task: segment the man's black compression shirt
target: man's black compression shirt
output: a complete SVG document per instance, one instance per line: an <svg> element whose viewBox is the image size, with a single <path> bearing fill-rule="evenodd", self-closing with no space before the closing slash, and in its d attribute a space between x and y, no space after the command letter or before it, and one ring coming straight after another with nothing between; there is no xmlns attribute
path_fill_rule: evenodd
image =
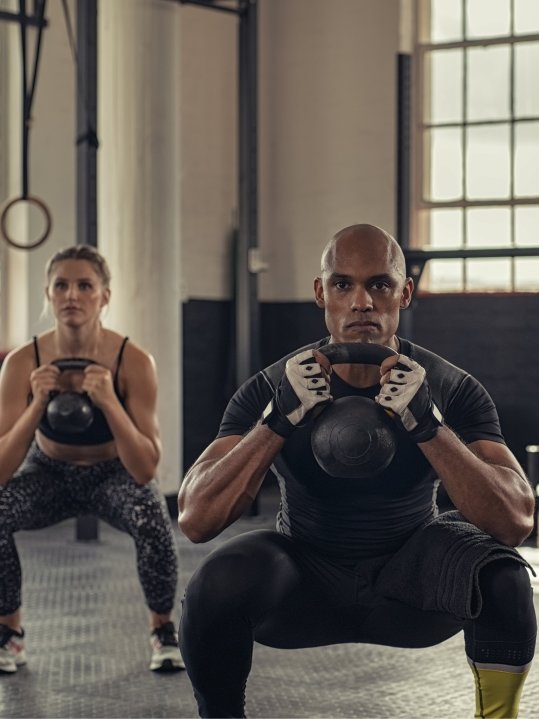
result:
<svg viewBox="0 0 539 719"><path fill-rule="evenodd" d="M277 530L286 535L315 547L328 556L351 562L396 551L415 529L436 514L435 491L437 480L435 473L419 448L402 431L398 433L398 449L389 467L380 476L364 479L338 479L330 476L321 469L313 455L310 441L311 423L295 430L274 462L273 468L280 486L281 504L277 518ZM481 384L469 374L431 352L400 338L400 352L412 358L425 368L435 404L441 411L444 422L466 443L484 439L504 443L496 409L490 396ZM257 423L274 393L274 388L282 376L287 359L305 349L318 347L328 343L326 339L296 350L252 377L239 388L226 407L217 437L243 435ZM331 393L334 399L349 395L374 397L380 392L380 385L359 389L348 385L334 371L331 376Z"/></svg>

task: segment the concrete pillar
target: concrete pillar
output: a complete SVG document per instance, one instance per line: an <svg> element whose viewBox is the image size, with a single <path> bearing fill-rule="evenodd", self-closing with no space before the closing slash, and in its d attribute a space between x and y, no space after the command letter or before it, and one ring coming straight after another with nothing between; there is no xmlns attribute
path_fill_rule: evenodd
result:
<svg viewBox="0 0 539 719"><path fill-rule="evenodd" d="M152 354L156 361L160 387L158 408L164 451L159 473L161 487L168 495L178 491L181 471L181 337L179 99L180 90L179 39L180 5L158 0L115 0L101 3L99 9L98 41L99 63L99 134L98 183L99 220L98 244L110 263L112 275L112 298L106 324L131 338Z"/></svg>

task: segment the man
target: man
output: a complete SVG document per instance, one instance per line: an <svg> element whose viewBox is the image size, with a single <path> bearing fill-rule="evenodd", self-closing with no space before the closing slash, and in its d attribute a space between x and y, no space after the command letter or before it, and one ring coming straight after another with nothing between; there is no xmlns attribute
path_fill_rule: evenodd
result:
<svg viewBox="0 0 539 719"><path fill-rule="evenodd" d="M355 225L341 230L326 246L315 288L316 305L324 309L329 338L297 351L248 380L229 402L217 437L188 471L179 493L180 527L190 540L203 543L219 534L245 511L258 492L269 466L274 465L282 495L276 530L260 530L239 535L214 550L198 568L187 587L180 631L180 645L202 717L244 717L244 692L251 665L253 640L272 647L297 648L348 642L363 642L405 647L433 646L464 629L465 649L476 683L476 717L517 717L521 689L534 655L536 628L532 591L525 563L515 549L533 529L534 498L524 472L504 442L495 408L487 392L474 378L434 354L396 336L400 311L410 304L414 282L406 277L404 255L395 240L382 229L369 225ZM310 441L313 418L333 399L348 395L368 396L392 411L399 438L395 456L383 473L364 479L344 479L328 476L313 458ZM382 344L398 352L379 366L341 363L330 368L317 348L329 342ZM438 515L433 496L440 479L457 510Z"/></svg>

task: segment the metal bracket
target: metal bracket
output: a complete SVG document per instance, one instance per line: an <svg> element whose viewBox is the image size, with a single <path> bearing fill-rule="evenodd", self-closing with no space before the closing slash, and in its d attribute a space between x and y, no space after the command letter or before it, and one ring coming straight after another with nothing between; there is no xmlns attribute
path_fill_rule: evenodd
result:
<svg viewBox="0 0 539 719"><path fill-rule="evenodd" d="M216 0L171 0L177 2L183 5L189 4L229 13L237 15L241 15L245 12L243 8L239 6L235 7L223 4L223 1L219 2Z"/></svg>
<svg viewBox="0 0 539 719"><path fill-rule="evenodd" d="M539 246L530 246L532 247L484 248L457 248L434 250L409 249L403 248L406 261L407 273L414 281L416 288L421 278L426 262L432 259L453 259L486 258L529 257L539 257Z"/></svg>
<svg viewBox="0 0 539 719"><path fill-rule="evenodd" d="M0 10L0 21L12 22L16 22L23 25L38 27L48 27L48 21L44 17L41 22L37 14L33 15L23 15L20 13L5 11Z"/></svg>

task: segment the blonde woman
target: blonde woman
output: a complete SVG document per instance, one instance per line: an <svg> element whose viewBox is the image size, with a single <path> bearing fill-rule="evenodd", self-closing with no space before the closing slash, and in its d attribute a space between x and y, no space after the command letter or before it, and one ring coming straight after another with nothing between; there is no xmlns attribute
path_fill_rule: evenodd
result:
<svg viewBox="0 0 539 719"><path fill-rule="evenodd" d="M184 668L171 615L174 604L177 579L177 559L174 538L165 505L154 480L161 453L158 423L156 413L157 379L153 357L127 338L102 326L101 313L110 300L110 273L105 260L92 246L75 245L53 255L46 267L46 296L55 320L52 328L6 355L0 375L0 600L0 671L11 673L26 662L21 612L21 568L13 534L18 530L39 529L82 514L91 513L132 536L136 550L138 574L150 615L151 669L158 671ZM78 431L51 423L46 410L52 395L66 390L86 393L93 406L93 421L86 429ZM54 362L62 358L90 359L86 368L62 371Z"/></svg>

